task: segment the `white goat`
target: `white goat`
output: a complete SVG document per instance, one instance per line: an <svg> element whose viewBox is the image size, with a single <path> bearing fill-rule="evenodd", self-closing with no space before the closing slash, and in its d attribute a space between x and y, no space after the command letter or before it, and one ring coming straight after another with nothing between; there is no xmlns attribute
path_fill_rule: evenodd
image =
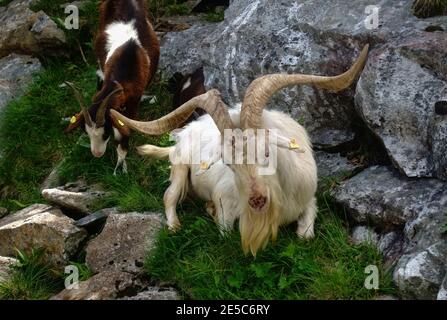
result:
<svg viewBox="0 0 447 320"><path fill-rule="evenodd" d="M315 196L317 185L317 170L310 141L305 129L289 116L280 112L263 110L270 97L281 88L297 84L310 84L333 91L340 91L350 86L361 71L366 60L368 49L367 45L353 66L344 74L333 77L275 74L261 77L252 82L247 90L241 109L228 109L221 99L218 90L211 90L192 99L168 115L152 122L140 122L128 119L112 109L112 116L129 127L149 135L158 135L171 131L188 118L196 108L203 108L208 114L191 123L173 134L177 144L167 149L146 145L139 148L139 153L158 158L169 158L172 164L171 183L164 196L165 209L169 228L175 231L180 225L176 212L176 205L184 198L188 191L211 203L210 211L215 211L216 222L225 230L231 228L238 216L243 250L255 255L258 250L265 247L270 239L275 240L279 226L298 221L297 235L304 238L312 238L314 234L314 223L317 211ZM271 136L278 139L276 171L270 175L260 175L258 170L269 164L262 163L258 160L257 164L249 164L246 151L242 165L225 162L220 151L235 151L234 140L224 139L224 129L239 129L266 129L275 133L269 135L268 145L272 144ZM198 152L209 161L194 164L191 160L191 156ZM200 150L195 149L195 134L200 131ZM252 139L248 138L243 140L244 151ZM266 152L266 157L271 161L271 156ZM255 130L255 139L260 135Z"/></svg>

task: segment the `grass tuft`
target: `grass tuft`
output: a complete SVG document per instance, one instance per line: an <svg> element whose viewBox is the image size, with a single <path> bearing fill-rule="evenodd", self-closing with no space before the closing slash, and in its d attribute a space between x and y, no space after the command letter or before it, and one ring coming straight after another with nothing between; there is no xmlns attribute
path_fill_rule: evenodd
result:
<svg viewBox="0 0 447 320"><path fill-rule="evenodd" d="M59 291L63 289L63 275L55 268L47 264L43 261L44 251L40 249L34 250L29 254L25 254L19 250L17 254L18 264L12 267L12 274L10 279L3 283L0 283L0 299L17 300L38 300L47 299Z"/></svg>
<svg viewBox="0 0 447 320"><path fill-rule="evenodd" d="M415 16L419 18L427 18L436 16L447 15L447 0L415 0L412 7Z"/></svg>

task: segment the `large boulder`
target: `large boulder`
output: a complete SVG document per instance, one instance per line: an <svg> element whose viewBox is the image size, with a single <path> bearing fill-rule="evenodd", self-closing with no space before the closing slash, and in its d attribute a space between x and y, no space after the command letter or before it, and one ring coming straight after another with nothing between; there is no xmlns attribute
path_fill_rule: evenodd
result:
<svg viewBox="0 0 447 320"><path fill-rule="evenodd" d="M340 74L349 67L365 43L369 43L376 47L411 36L423 38L428 33L423 30L434 25L447 31L447 18L439 17L421 20L413 16L411 10L412 0L400 1L398 6L393 0L380 1L379 23L376 29L367 28L371 11L365 10L372 2L365 0L356 1L354 6L350 0L327 1L323 0L297 1L240 0L232 1L226 12L224 22L212 25L198 25L186 31L169 33L163 38L161 68L168 78L176 72L190 73L200 66L204 67L205 83L207 88L216 88L221 91L226 101L233 105L241 101L249 83L258 76L269 73L286 72L284 73ZM310 133L314 143L324 145L330 131L333 144L343 144L353 137L353 127L357 120L354 104L354 90L352 89L336 94L306 86L301 86L283 90L274 96L269 106L285 111L296 119L301 119Z"/></svg>
<svg viewBox="0 0 447 320"><path fill-rule="evenodd" d="M0 24L2 28L0 35L0 58L13 52L33 55L46 56L57 53L63 50L64 45L66 41L65 36L63 31L57 27L56 23L42 11L36 12L31 11L30 6L34 0L15 0L5 7L0 7Z"/></svg>
<svg viewBox="0 0 447 320"><path fill-rule="evenodd" d="M24 90L32 81L32 76L43 68L38 59L23 55L11 54L6 57L0 59L0 110L10 101L19 97L23 94Z"/></svg>
<svg viewBox="0 0 447 320"><path fill-rule="evenodd" d="M75 226L74 221L66 216L58 209L48 205L36 204L4 218L0 220L0 255L5 256L16 256L16 249L28 252L33 249L41 248L45 250L45 257L47 262L58 265L63 266L77 253L80 246L87 235L86 231Z"/></svg>
<svg viewBox="0 0 447 320"><path fill-rule="evenodd" d="M447 261L447 237L442 228L446 220L447 196L447 183L437 179L411 179L401 175L398 171L389 167L376 166L367 169L350 179L342 183L332 191L332 195L337 203L343 205L355 223L365 224L370 226L382 233L378 246L385 255L391 255L397 260L394 272L394 279L403 298L435 299L441 289L441 283L446 275ZM399 234L403 231L403 239Z"/></svg>
<svg viewBox="0 0 447 320"><path fill-rule="evenodd" d="M143 213L134 213L112 214L109 215L103 230L96 238L90 241L86 249L86 262L90 269L95 272L102 272L108 270L112 270L137 274L141 273L146 255L154 246L157 235L163 224L162 219L160 214Z"/></svg>
<svg viewBox="0 0 447 320"><path fill-rule="evenodd" d="M447 116L435 113L435 104L439 101L447 101L447 32L426 33L425 37L412 37L393 43L371 52L368 62L358 84L356 95L356 105L366 124L381 140L394 165L409 177L436 177L447 180Z"/></svg>

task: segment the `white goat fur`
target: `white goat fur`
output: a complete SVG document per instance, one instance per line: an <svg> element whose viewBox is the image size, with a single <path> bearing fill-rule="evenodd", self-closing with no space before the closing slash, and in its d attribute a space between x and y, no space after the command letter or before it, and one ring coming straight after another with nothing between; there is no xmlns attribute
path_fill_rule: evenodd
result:
<svg viewBox="0 0 447 320"><path fill-rule="evenodd" d="M306 238L311 238L314 234L314 222L316 215L315 193L317 186L317 170L310 141L305 129L290 117L282 112L263 110L263 128L272 129L277 129L280 135L290 138L295 138L304 152L299 153L285 148L278 148L276 174L269 176L261 177L270 189L271 207L277 211L276 217L251 213L248 207L248 196L240 193L243 188L238 188L238 182L235 173L220 159L205 172L201 170L200 165L185 165L191 159L182 159L181 164L173 165L171 173L171 185L165 195L165 206L169 229L176 230L180 225L175 209L177 203L182 200L188 191L202 199L213 203L215 208L215 220L222 230L228 230L232 228L236 219L240 218L240 228L254 228L246 231L252 233L254 238L263 229L268 229L269 234L268 238L275 238L278 226L298 221L297 235ZM139 146L139 154L160 158L170 157L171 163L175 153L181 151L183 155L189 155L193 153L191 135L196 130L201 133L201 155L214 154L222 148L221 134L210 116L205 115L172 134L177 144L170 148L160 148L150 145ZM236 128L240 128L240 109L230 109L230 115ZM258 219L258 228L254 227ZM264 247L267 242L258 245ZM251 248L254 254L258 250ZM188 171L190 179L188 182Z"/></svg>

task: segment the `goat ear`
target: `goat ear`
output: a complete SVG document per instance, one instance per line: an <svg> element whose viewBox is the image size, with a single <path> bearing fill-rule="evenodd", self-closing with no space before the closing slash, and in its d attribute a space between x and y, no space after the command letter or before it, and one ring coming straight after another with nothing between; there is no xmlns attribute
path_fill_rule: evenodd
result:
<svg viewBox="0 0 447 320"><path fill-rule="evenodd" d="M112 115L110 117L112 121L112 126L119 131L121 135L126 136L130 136L130 128L123 123L119 120L115 119Z"/></svg>
<svg viewBox="0 0 447 320"><path fill-rule="evenodd" d="M83 123L84 123L84 117L82 111L75 115L70 119L70 123L68 127L63 131L66 133L70 132L73 130L77 128Z"/></svg>

